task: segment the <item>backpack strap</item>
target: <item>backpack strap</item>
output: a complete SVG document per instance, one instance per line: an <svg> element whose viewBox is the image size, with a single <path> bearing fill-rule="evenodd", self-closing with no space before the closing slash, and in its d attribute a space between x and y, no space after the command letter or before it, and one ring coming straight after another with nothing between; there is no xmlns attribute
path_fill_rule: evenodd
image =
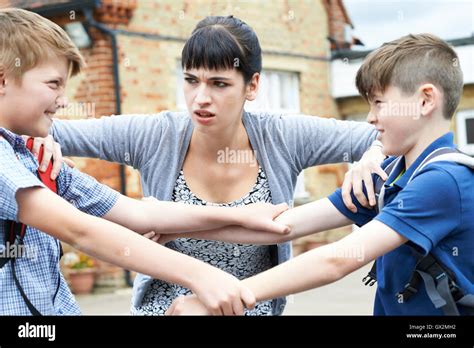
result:
<svg viewBox="0 0 474 348"><path fill-rule="evenodd" d="M11 261L11 265L14 281L24 301L33 316L41 316L41 314L34 306L28 298L18 279L15 266L16 258L21 256L22 247L24 244L24 240L27 229L27 225L14 221L6 221L5 238L6 247L14 246L14 247L17 252L15 257L6 257L0 259L0 268L1 268ZM37 173L39 179L51 190L55 193L57 193L57 184L55 180L51 180L50 175L51 175L53 163L51 161L48 166L47 170L43 173L38 170ZM38 155L38 161L41 162L44 154L44 149L42 145ZM33 138L29 138L26 145L29 150L32 151L33 142ZM54 301L59 290L60 279L60 275L58 275L58 285L52 301ZM62 257L62 248L60 243L60 254Z"/></svg>
<svg viewBox="0 0 474 348"><path fill-rule="evenodd" d="M430 253L426 256L422 255L412 248L417 258L417 263L408 283L405 285L404 289L397 294L397 296L402 296L403 301L408 301L413 295L417 293L420 282L423 281L429 298L436 308L442 308L444 315L459 315L458 305L463 306L470 315L474 315L474 294L464 294L462 290L458 287L455 281L455 274L446 267L440 262ZM458 163L474 169L474 159L455 148L444 147L436 150L429 154L415 170L411 177L409 178L408 183L422 170L429 164L440 161L446 161ZM375 189L378 212L381 211L384 205L384 183L380 177L376 180ZM365 285L373 286L377 280L376 273L376 263L375 261L367 276L362 279ZM391 174L401 158L401 157L391 162L385 169L387 176Z"/></svg>
<svg viewBox="0 0 474 348"><path fill-rule="evenodd" d="M384 197L385 191L384 182L379 175L375 181L374 188L377 204L375 208L378 214L383 208L384 204ZM373 286L377 282L376 271L376 262L374 262L371 269L368 273L361 281L367 286ZM398 157L391 162L384 170L389 177L394 169L398 164L402 157Z"/></svg>
<svg viewBox="0 0 474 348"><path fill-rule="evenodd" d="M376 208L378 213L383 209L384 205L384 200L385 190L384 181L379 177L378 177L375 183L375 192L377 204ZM402 157L398 157L398 158L392 161L384 170L386 172L387 176L390 176L394 169L398 164L401 161Z"/></svg>
<svg viewBox="0 0 474 348"><path fill-rule="evenodd" d="M437 149L428 155L416 169L413 173L411 177L409 178L408 183L412 181L416 175L425 168L429 164L441 161L445 161L454 162L468 167L474 169L474 158L471 157L455 148L445 147Z"/></svg>
<svg viewBox="0 0 474 348"><path fill-rule="evenodd" d="M423 282L428 296L435 307L442 310L445 315L460 315L458 305L463 306L470 315L474 315L474 295L471 294L465 295L456 283L456 277L454 273L442 263L431 253L425 256L412 249L417 259L417 263L408 283L405 285L404 289L397 294L397 297L401 296L404 302L409 301L410 298L417 293L420 283Z"/></svg>
<svg viewBox="0 0 474 348"><path fill-rule="evenodd" d="M368 273L362 280L363 281L365 286L372 286L377 282L376 269L376 262L375 260L371 268L371 269Z"/></svg>

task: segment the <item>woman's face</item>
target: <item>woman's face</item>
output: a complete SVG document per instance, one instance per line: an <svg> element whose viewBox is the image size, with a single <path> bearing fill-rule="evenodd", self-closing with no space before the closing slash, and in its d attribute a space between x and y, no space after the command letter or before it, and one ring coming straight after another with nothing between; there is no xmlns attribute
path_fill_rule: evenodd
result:
<svg viewBox="0 0 474 348"><path fill-rule="evenodd" d="M215 70L208 70L203 68L184 70L184 93L187 107L195 127L199 130L208 130L217 131L236 124L241 121L242 112L245 101L255 99L259 80L259 74L255 73L251 81L247 84L244 83L243 75L235 69Z"/></svg>

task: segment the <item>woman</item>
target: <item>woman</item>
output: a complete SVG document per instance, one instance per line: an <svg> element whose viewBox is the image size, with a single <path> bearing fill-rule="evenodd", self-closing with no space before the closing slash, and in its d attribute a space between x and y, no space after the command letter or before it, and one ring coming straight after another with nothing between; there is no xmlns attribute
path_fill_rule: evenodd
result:
<svg viewBox="0 0 474 348"><path fill-rule="evenodd" d="M53 136L61 145L65 155L92 157L130 165L140 171L144 195L160 199L199 205L238 206L254 202L291 203L298 174L304 169L315 165L358 160L376 138L376 130L368 124L304 116L287 116L263 112L249 113L243 110L245 100L254 100L257 94L261 69L261 50L257 36L249 26L236 17L206 17L198 23L182 52L182 65L185 78L184 91L188 112L163 112L157 115L140 115L111 117L89 120L67 121L54 120ZM242 279L261 272L289 259L291 252L290 243L268 246L235 244L213 241L180 238L168 243L168 247L212 264ZM132 314L163 314L177 296L190 293L188 289L138 274L135 281ZM260 302L246 314L257 315L282 314L285 299ZM222 159L222 153L230 150L251 155L246 162L238 162Z"/></svg>

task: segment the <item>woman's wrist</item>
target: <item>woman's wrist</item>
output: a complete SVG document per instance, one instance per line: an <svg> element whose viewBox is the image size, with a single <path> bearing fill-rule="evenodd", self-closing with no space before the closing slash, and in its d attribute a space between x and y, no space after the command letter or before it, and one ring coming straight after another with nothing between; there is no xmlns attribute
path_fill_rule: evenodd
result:
<svg viewBox="0 0 474 348"><path fill-rule="evenodd" d="M379 140L375 140L371 145L369 149L369 151L372 150L377 151L377 153L379 153L385 158L389 157L385 155L383 149L384 151L384 147L383 144Z"/></svg>
<svg viewBox="0 0 474 348"><path fill-rule="evenodd" d="M381 148L382 150L384 147L381 141L377 140L375 140L371 145L371 147L377 146Z"/></svg>

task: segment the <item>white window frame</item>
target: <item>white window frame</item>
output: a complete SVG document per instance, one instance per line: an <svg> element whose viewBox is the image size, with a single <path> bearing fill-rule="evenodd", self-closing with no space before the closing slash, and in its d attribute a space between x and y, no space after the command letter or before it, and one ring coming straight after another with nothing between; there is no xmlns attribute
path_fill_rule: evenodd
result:
<svg viewBox="0 0 474 348"><path fill-rule="evenodd" d="M187 111L187 108L184 95L184 76L183 71L181 65L181 60L178 60L176 66L176 107L178 111Z"/></svg>
<svg viewBox="0 0 474 348"><path fill-rule="evenodd" d="M262 110L274 112L279 112L289 114L300 114L299 83L299 74L295 72L277 70L263 69L260 78L259 91L256 100L252 101L247 101L244 108L249 111L255 111Z"/></svg>
<svg viewBox="0 0 474 348"><path fill-rule="evenodd" d="M462 110L457 112L456 117L456 125L458 145L459 149L469 155L474 157L474 142L468 144L467 137L467 132L466 123L469 119L471 123L474 122L474 109L470 109L466 110Z"/></svg>
<svg viewBox="0 0 474 348"><path fill-rule="evenodd" d="M297 72L267 69L263 69L260 78L259 90L255 101L246 101L245 108L248 111L256 111L263 110L277 113L294 114L300 114L299 79L299 75ZM305 187L304 170L297 177L294 194L294 199L303 199L310 196Z"/></svg>

